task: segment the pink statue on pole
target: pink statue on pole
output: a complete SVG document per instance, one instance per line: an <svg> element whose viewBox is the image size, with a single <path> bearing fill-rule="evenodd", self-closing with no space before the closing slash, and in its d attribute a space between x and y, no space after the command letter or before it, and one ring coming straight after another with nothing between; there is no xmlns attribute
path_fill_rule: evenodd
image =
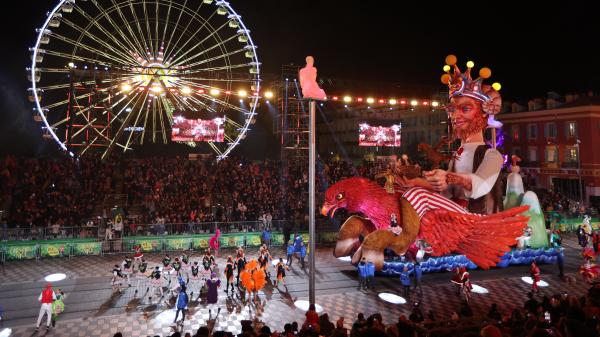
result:
<svg viewBox="0 0 600 337"><path fill-rule="evenodd" d="M313 67L314 62L314 58L311 56L306 56L306 66L299 71L299 78L302 91L303 98L308 99L322 100L326 100L326 95L323 89L318 86L317 79L317 68Z"/></svg>
<svg viewBox="0 0 600 337"><path fill-rule="evenodd" d="M221 232L220 234L220 229L217 228L215 233L209 240L209 247L215 251L215 253L218 252L219 246L219 239Z"/></svg>

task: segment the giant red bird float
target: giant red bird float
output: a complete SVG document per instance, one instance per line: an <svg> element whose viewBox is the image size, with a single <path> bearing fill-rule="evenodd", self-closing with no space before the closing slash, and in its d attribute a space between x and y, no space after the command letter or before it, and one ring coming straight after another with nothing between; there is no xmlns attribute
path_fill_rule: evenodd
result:
<svg viewBox="0 0 600 337"><path fill-rule="evenodd" d="M500 257L511 249L527 224L528 217L518 215L527 210L529 206L523 206L490 215L464 214L442 209L429 210L420 218L409 202L398 193L389 194L378 184L365 178L355 177L340 181L332 186L326 191L325 200L321 211L323 215L333 216L337 209L344 208L353 215L347 219L340 229L339 236L334 252L335 257L352 255L352 263L357 264L363 256L374 262L378 270L384 265L383 249L389 248L399 255L403 255L416 240L424 240L432 247L431 256L440 256L453 252L463 254L481 268L486 269L496 265L500 261ZM402 231L398 236L388 229L392 212L397 215ZM365 237L361 244L360 236Z"/></svg>

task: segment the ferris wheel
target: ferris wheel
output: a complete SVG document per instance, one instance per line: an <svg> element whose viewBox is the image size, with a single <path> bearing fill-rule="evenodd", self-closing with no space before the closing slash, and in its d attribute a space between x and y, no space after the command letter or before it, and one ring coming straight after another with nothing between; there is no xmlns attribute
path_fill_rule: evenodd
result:
<svg viewBox="0 0 600 337"><path fill-rule="evenodd" d="M260 65L250 32L228 2L209 0L59 0L37 32L36 44L31 49L32 61L27 73L31 84L27 95L35 106L36 118L44 130L44 137L55 141L72 156L99 150L103 158L114 151L128 151L143 144L180 142L212 149L218 160L225 158L245 137L250 125L255 122L260 89Z"/></svg>

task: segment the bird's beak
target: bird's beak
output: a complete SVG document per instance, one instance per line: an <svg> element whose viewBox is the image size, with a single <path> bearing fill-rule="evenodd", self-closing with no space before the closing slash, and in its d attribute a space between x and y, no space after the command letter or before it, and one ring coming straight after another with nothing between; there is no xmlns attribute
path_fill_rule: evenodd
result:
<svg viewBox="0 0 600 337"><path fill-rule="evenodd" d="M324 216L332 218L333 217L336 210L337 210L337 206L329 203L326 201L325 201L321 209L321 214Z"/></svg>

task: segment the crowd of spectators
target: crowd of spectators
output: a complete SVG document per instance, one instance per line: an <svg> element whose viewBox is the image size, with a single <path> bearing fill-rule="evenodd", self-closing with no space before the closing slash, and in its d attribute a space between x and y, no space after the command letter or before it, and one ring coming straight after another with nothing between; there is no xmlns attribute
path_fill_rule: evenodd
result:
<svg viewBox="0 0 600 337"><path fill-rule="evenodd" d="M10 156L0 159L0 209L7 210L0 217L10 227L18 226L34 233L42 228L55 236L70 227L104 225L107 220L113 218L109 209L101 210L106 196L113 194L127 194L128 200L125 213L136 208L135 218L125 219L124 232L130 232L139 224L177 224L173 231L181 232L195 223L253 221L259 228L260 221L266 218L291 221L298 226L308 221L307 207L308 172L306 162L293 162L283 165L281 161L269 160L253 162L238 158L230 158L217 162L213 159L194 160L178 157L129 158L111 158L103 160L93 156L87 156L77 159L64 158L56 159L17 158ZM384 161L364 161L357 165L342 160L324 162L320 158L317 162L317 202L321 201L326 188L344 178L358 175L373 179L391 165ZM586 212L594 216L596 212L595 208L583 209L578 203L550 190L542 195L542 205L546 211L556 210L565 216L580 216ZM339 224L341 218L333 221Z"/></svg>
<svg viewBox="0 0 600 337"><path fill-rule="evenodd" d="M595 217L599 214L595 207L586 207L585 205L581 205L579 201L576 201L554 190L549 190L544 192L541 199L542 208L547 212L555 212L560 214L564 217L573 218L582 218L586 214Z"/></svg>

